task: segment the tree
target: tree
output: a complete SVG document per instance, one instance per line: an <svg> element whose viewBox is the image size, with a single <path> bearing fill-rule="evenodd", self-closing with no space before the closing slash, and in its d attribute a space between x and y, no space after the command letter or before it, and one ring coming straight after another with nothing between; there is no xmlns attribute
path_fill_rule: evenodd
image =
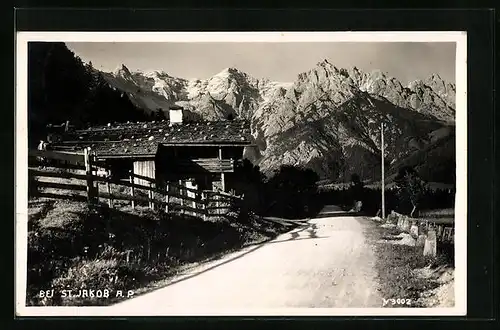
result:
<svg viewBox="0 0 500 330"><path fill-rule="evenodd" d="M142 120L147 119L143 111L137 108L125 94L112 88L100 72L93 67L92 63L84 64L81 59L68 49L63 42L29 42L28 47L28 120L30 145L35 145L39 139L45 139L47 135L46 124L60 124L69 120L72 125L78 126L84 124L102 124L111 121Z"/></svg>
<svg viewBox="0 0 500 330"><path fill-rule="evenodd" d="M410 201L412 208L410 215L412 217L420 204L424 195L426 187L424 182L417 173L414 168L406 166L400 169L395 179L396 186L399 197L403 200Z"/></svg>
<svg viewBox="0 0 500 330"><path fill-rule="evenodd" d="M265 184L265 188L266 200L277 210L281 210L279 216L293 218L300 217L310 212L317 202L317 188L316 183L319 179L318 175L313 170L289 165L282 165Z"/></svg>

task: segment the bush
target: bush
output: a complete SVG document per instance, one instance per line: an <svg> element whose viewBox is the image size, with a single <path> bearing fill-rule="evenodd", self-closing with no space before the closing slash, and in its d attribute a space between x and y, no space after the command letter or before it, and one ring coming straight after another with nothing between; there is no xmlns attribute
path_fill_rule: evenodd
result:
<svg viewBox="0 0 500 330"><path fill-rule="evenodd" d="M406 204L411 204L411 210L409 215L413 217L415 210L419 207L423 197L425 190L425 184L416 171L411 167L402 167L399 171L395 179L396 186L399 198L402 202L406 202Z"/></svg>

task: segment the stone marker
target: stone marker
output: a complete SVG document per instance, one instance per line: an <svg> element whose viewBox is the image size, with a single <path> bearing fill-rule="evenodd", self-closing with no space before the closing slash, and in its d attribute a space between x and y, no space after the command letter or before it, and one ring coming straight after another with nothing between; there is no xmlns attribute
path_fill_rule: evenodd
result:
<svg viewBox="0 0 500 330"><path fill-rule="evenodd" d="M391 212L387 217L387 222L391 222L391 223L395 222L396 218L394 212L395 211L391 211Z"/></svg>
<svg viewBox="0 0 500 330"><path fill-rule="evenodd" d="M417 236L418 238L418 225L414 224L412 224L410 228L410 234L411 236L416 238Z"/></svg>
<svg viewBox="0 0 500 330"><path fill-rule="evenodd" d="M439 225L437 227L437 238L441 238L443 234L443 227Z"/></svg>
<svg viewBox="0 0 500 330"><path fill-rule="evenodd" d="M400 216L397 221L397 227L398 229L402 229L403 225L403 220Z"/></svg>
<svg viewBox="0 0 500 330"><path fill-rule="evenodd" d="M403 223L402 230L406 232L409 232L410 230L410 222L408 217L405 217L403 221Z"/></svg>
<svg viewBox="0 0 500 330"><path fill-rule="evenodd" d="M423 247L425 243L426 239L426 235L424 234L419 234L416 243L417 248L418 247Z"/></svg>
<svg viewBox="0 0 500 330"><path fill-rule="evenodd" d="M428 233L427 237L424 244L424 248L423 255L426 256L436 256L437 252L437 244L436 233L434 230L430 230Z"/></svg>

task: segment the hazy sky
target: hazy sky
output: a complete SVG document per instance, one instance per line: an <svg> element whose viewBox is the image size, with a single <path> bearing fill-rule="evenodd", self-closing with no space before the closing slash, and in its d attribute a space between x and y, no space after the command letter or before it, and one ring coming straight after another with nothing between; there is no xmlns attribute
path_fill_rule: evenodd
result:
<svg viewBox="0 0 500 330"><path fill-rule="evenodd" d="M232 42L220 43L186 43L143 43L123 42L119 43L103 42L74 42L65 44L85 62L92 61L94 67L104 71L112 71L123 63L132 71L139 69L144 71L159 70L177 77L206 79L228 67L234 67L257 78L268 78L276 81L293 82L299 73L310 70L319 62L325 59L339 68L348 68L354 66L365 71L379 69L398 79L404 84L416 79L424 79L435 72L449 82L455 82L455 43L389 42L368 42L348 43L344 42L292 43L236 43Z"/></svg>

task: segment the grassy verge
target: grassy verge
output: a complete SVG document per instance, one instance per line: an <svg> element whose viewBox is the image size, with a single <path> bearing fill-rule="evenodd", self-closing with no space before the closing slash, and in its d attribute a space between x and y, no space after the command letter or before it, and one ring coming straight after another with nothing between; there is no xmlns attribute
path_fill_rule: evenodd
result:
<svg viewBox="0 0 500 330"><path fill-rule="evenodd" d="M238 249L270 239L291 228L275 223L264 223L253 217L234 216L233 218L220 218L204 221L200 218L179 214L168 214L143 208L110 209L104 206L90 209L83 203L61 200L31 199L29 209L27 305L36 306L59 305L69 306L96 305L107 305L117 301L116 293L121 290L125 293L129 291L140 291L156 282L177 274L183 268ZM90 296L91 290L95 296L108 290L110 298L100 299ZM52 297L44 297L39 294L43 290L52 290ZM90 294L77 296L81 292Z"/></svg>
<svg viewBox="0 0 500 330"><path fill-rule="evenodd" d="M453 262L450 249L439 249L437 257L427 257L423 256L423 247L419 247L404 245L381 243L375 242L381 239L388 239L402 232L397 229L382 228L372 224L367 232L368 236L372 239L375 247L376 261L376 270L377 270L381 296L385 299L393 299L405 302L393 304L393 301L386 304L385 307L427 307L422 297L426 294L439 287L440 283L430 276L418 276L418 272L423 269L431 270L451 266Z"/></svg>

